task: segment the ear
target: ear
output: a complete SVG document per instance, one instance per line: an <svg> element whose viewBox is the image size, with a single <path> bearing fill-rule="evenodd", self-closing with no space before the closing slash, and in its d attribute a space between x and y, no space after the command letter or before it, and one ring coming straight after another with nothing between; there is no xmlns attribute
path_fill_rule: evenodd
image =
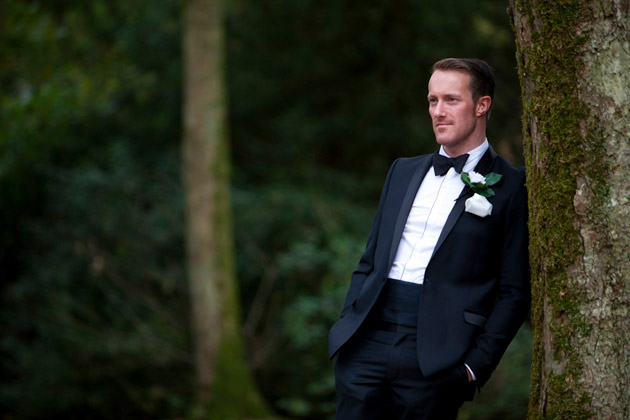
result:
<svg viewBox="0 0 630 420"><path fill-rule="evenodd" d="M488 96L482 96L477 100L476 109L476 116L479 117L484 116L489 110L491 105L492 99Z"/></svg>

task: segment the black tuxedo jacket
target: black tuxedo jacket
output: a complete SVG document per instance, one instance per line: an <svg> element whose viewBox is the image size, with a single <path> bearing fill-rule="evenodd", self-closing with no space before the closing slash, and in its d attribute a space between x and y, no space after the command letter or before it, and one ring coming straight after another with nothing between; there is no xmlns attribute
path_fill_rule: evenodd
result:
<svg viewBox="0 0 630 420"><path fill-rule="evenodd" d="M426 270L422 296L418 304L418 358L422 372L427 377L452 369L465 362L475 373L479 386L485 383L527 315L530 299L528 255L527 200L524 169L514 167L490 148L482 157L475 170L484 175L493 172L504 175L501 181L492 187L496 195L488 199L493 205L491 216L481 217L464 211L466 200L474 194L468 187L463 190L445 224ZM353 273L341 317L329 332L329 354L331 359L359 328L366 318L383 287L394 259L414 198L425 175L432 167L431 154L417 157L397 159L392 165L387 176L365 250L356 269Z"/></svg>

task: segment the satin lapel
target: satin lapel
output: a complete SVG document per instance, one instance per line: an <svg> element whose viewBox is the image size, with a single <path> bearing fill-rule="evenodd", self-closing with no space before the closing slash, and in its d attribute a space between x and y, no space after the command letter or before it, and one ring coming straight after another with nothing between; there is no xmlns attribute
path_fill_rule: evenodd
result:
<svg viewBox="0 0 630 420"><path fill-rule="evenodd" d="M494 151L492 147L489 147L480 160L474 170L474 171L479 173L485 176L489 173L494 165L495 160L497 156L496 152Z"/></svg>
<svg viewBox="0 0 630 420"><path fill-rule="evenodd" d="M427 172L431 168L432 164L431 154L427 156L418 166L411 177L408 187L401 205L394 229L392 239L388 267L391 267L397 251L407 219L418 190Z"/></svg>
<svg viewBox="0 0 630 420"><path fill-rule="evenodd" d="M444 225L432 254L433 257L448 235L455 225L457 221L463 212L465 207L465 201L473 195L469 187L465 187L460 195L456 200L456 202ZM496 152L490 146L480 160L474 170L474 171L484 175L488 174L494 165L495 160L497 156Z"/></svg>

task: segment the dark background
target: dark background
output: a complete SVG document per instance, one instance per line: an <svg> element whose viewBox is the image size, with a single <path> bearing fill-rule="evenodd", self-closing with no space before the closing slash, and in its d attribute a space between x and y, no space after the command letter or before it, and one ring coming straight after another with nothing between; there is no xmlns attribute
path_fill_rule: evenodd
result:
<svg viewBox="0 0 630 420"><path fill-rule="evenodd" d="M73 1L0 0L0 419L67 419L180 418L189 414L193 395L193 371L183 248L183 206L180 158L182 77L180 1L109 0ZM487 60L497 71L497 89L488 134L492 146L514 163L522 165L520 125L521 111L513 39L504 1L469 1L237 0L229 3L227 17L227 75L233 170L233 206L244 333L250 364L263 395L280 415L297 419L326 419L334 410L334 382L326 351L326 331L337 318L349 280L364 245L385 175L393 159L432 151L436 148L427 111L426 90L431 64L444 57L477 57ZM490 383L483 389L476 404L465 404L459 419L524 419L529 385L531 332L525 325Z"/></svg>

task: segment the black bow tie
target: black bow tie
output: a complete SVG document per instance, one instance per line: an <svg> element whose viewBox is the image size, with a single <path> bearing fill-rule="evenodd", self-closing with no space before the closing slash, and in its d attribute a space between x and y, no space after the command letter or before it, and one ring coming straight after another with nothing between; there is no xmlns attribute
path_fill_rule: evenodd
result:
<svg viewBox="0 0 630 420"><path fill-rule="evenodd" d="M433 154L433 163L434 171L436 176L444 176L452 166L456 172L461 173L464 166L469 155L465 154L459 156L455 158L450 158L442 155L437 152Z"/></svg>

